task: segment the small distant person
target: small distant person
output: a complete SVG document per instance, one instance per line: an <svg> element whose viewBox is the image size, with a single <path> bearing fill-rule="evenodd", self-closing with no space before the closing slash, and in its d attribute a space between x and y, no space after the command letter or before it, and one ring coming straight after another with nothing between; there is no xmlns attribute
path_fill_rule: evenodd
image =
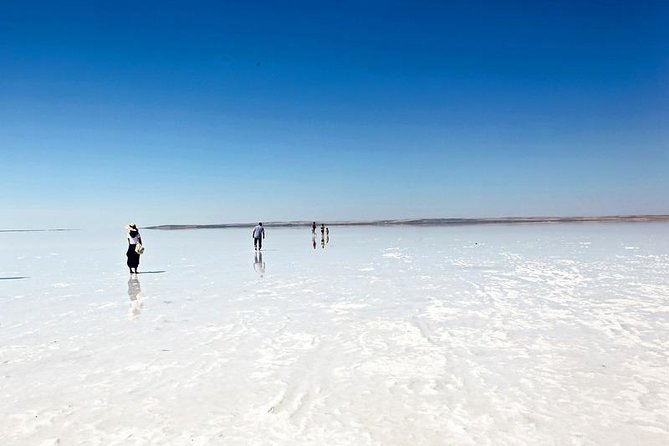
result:
<svg viewBox="0 0 669 446"><path fill-rule="evenodd" d="M265 232L263 226L261 222L259 222L257 226L253 228L252 236L254 240L254 247L256 251L257 251L261 250L262 246L262 241L265 237Z"/></svg>
<svg viewBox="0 0 669 446"><path fill-rule="evenodd" d="M321 228L320 229L322 237L324 237L325 231L325 225L323 224L321 224Z"/></svg>
<svg viewBox="0 0 669 446"><path fill-rule="evenodd" d="M312 234L315 234L316 232L316 224L315 220L312 224Z"/></svg>
<svg viewBox="0 0 669 446"><path fill-rule="evenodd" d="M127 238L128 242L128 248L126 253L127 259L127 265L130 271L130 274L137 274L138 264L139 266L140 253L143 248L142 239L136 224L125 225L128 232Z"/></svg>
<svg viewBox="0 0 669 446"><path fill-rule="evenodd" d="M326 229L326 236L330 237L329 236L329 227L324 228Z"/></svg>

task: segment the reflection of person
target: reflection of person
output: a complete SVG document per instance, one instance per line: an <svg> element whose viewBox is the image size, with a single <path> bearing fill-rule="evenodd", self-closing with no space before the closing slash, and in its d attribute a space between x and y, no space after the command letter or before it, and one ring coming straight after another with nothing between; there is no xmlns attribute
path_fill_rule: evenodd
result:
<svg viewBox="0 0 669 446"><path fill-rule="evenodd" d="M254 265L254 270L261 276L259 277L263 277L265 272L265 262L263 261L262 252L258 251L257 250L255 254Z"/></svg>
<svg viewBox="0 0 669 446"><path fill-rule="evenodd" d="M125 227L128 231L128 248L126 253L127 259L127 265L129 269L131 274L136 274L139 263L140 256L136 249L138 244L142 246L142 240L137 227L136 224L130 224Z"/></svg>
<svg viewBox="0 0 669 446"><path fill-rule="evenodd" d="M262 241L265 237L265 232L261 222L258 225L254 227L252 234L252 236L254 240L254 247L256 251L260 250L262 247Z"/></svg>
<svg viewBox="0 0 669 446"><path fill-rule="evenodd" d="M140 283L137 276L132 276L128 281L128 295L130 299L130 311L129 316L132 320L138 318L142 311L143 307L143 299L144 297L141 288Z"/></svg>
<svg viewBox="0 0 669 446"><path fill-rule="evenodd" d="M325 240L322 236L321 238L321 247L324 248L325 246Z"/></svg>
<svg viewBox="0 0 669 446"><path fill-rule="evenodd" d="M316 238L314 234L312 237L312 243L313 249L316 249Z"/></svg>

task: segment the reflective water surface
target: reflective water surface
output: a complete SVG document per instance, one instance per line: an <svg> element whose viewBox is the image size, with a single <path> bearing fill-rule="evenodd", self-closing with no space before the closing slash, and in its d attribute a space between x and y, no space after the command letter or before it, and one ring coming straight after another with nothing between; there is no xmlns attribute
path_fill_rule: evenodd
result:
<svg viewBox="0 0 669 446"><path fill-rule="evenodd" d="M0 281L0 444L49 444L327 444L376 445L507 444L669 444L669 225L641 223L426 227L331 227L329 237L305 229L268 229L261 253L254 253L247 230L142 231L147 252L142 256L138 276L129 275L125 266L125 232L0 233L0 278L13 279Z"/></svg>

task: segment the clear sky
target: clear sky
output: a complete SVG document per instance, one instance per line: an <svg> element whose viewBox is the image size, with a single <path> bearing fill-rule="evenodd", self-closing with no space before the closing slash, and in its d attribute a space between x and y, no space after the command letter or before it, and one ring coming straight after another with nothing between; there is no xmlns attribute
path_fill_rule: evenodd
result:
<svg viewBox="0 0 669 446"><path fill-rule="evenodd" d="M630 1L340 1L205 2L191 1L21 1L0 2L0 228L120 226L132 221L139 224L214 223L303 219L307 220L669 213L669 1Z"/></svg>

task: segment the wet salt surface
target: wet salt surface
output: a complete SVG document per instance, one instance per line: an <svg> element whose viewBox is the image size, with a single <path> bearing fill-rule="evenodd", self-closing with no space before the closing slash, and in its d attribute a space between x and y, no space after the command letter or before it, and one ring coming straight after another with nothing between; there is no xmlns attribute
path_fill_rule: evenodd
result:
<svg viewBox="0 0 669 446"><path fill-rule="evenodd" d="M669 445L669 224L580 224L447 227L331 228L331 240L322 248L318 236L315 250L309 229L268 229L261 260L252 250L250 230L142 231L147 250L135 280L126 273L124 233L0 233L0 277L23 279L0 282L0 444L142 444L284 444L405 445L482 444Z"/></svg>

